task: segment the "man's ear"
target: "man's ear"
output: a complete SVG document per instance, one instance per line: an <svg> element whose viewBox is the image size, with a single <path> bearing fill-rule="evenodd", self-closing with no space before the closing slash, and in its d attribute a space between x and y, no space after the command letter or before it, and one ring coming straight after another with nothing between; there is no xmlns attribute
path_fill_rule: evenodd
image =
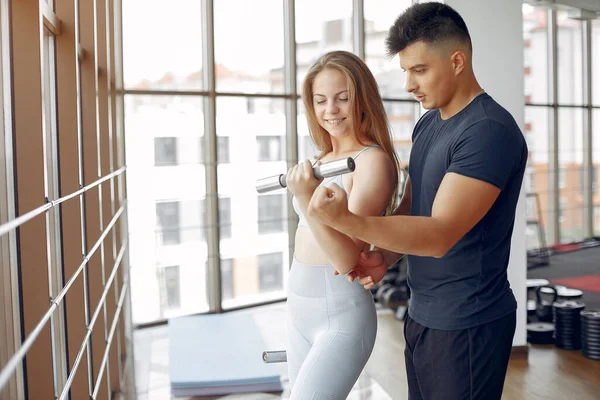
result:
<svg viewBox="0 0 600 400"><path fill-rule="evenodd" d="M455 76L460 74L464 69L466 66L467 60L466 55L462 50L461 52L460 50L455 52L451 55L451 59L455 75Z"/></svg>

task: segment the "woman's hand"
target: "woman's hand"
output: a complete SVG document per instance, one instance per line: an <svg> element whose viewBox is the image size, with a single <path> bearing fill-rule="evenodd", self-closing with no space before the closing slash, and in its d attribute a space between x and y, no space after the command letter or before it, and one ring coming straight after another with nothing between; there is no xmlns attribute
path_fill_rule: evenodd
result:
<svg viewBox="0 0 600 400"><path fill-rule="evenodd" d="M357 265L348 273L348 279L351 283L357 278L359 282L367 290L371 289L374 285L381 281L386 274L389 267L382 254L380 251L371 251L367 252L361 252ZM334 271L334 275L338 275L338 271Z"/></svg>
<svg viewBox="0 0 600 400"><path fill-rule="evenodd" d="M286 175L286 184L291 193L299 199L304 199L308 203L318 185L319 187L320 180L314 177L313 167L309 160L305 160L294 166L289 169Z"/></svg>

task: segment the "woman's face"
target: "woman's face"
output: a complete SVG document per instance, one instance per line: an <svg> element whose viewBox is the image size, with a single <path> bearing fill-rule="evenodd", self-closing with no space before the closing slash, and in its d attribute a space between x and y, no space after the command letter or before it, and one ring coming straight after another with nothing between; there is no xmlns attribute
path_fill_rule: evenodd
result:
<svg viewBox="0 0 600 400"><path fill-rule="evenodd" d="M325 69L316 75L312 85L313 99L312 99L315 112L319 125L327 131L332 136L339 138L345 137L352 134L352 125L349 118L350 112L349 94L346 78L342 73L334 69Z"/></svg>

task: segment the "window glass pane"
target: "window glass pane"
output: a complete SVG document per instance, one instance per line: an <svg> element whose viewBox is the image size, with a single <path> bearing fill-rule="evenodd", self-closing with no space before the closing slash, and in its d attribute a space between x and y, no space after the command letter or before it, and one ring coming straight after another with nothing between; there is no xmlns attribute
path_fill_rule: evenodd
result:
<svg viewBox="0 0 600 400"><path fill-rule="evenodd" d="M288 170L285 159L286 137L281 134L286 131L285 99L258 99L252 102L253 106L249 108L247 99L242 97L218 97L216 102L217 136L221 143L224 138L228 143L228 162L219 161L217 166L220 216L220 260L230 260L231 272L222 273L223 291L227 287L231 294L229 299L223 298L223 307L227 308L256 303L285 296L284 290L264 292L261 287L258 255L284 251L282 261L279 266L285 275L288 267L289 243L285 189L258 196L255 186L257 179L284 173Z"/></svg>
<svg viewBox="0 0 600 400"><path fill-rule="evenodd" d="M323 1L319 0L304 0L295 2L296 53L297 73L297 92L302 93L302 86L306 73L314 61L320 56L328 51L337 50L352 51L352 23L353 1L349 0Z"/></svg>
<svg viewBox="0 0 600 400"><path fill-rule="evenodd" d="M256 136L257 154L257 161L277 161L281 160L285 158L285 148L283 147L284 139L282 136Z"/></svg>
<svg viewBox="0 0 600 400"><path fill-rule="evenodd" d="M219 92L265 93L284 93L284 59L283 0L219 0L214 2L215 60L216 87Z"/></svg>
<svg viewBox="0 0 600 400"><path fill-rule="evenodd" d="M233 282L233 259L221 259L220 261L222 292L221 294L223 302L226 302L234 297Z"/></svg>
<svg viewBox="0 0 600 400"><path fill-rule="evenodd" d="M583 164L583 110L576 108L559 108L558 120L559 124L559 166L561 179L559 179L559 196L561 207L559 218L561 243L568 243L582 240L584 236L583 227L583 193L580 186L580 175Z"/></svg>
<svg viewBox="0 0 600 400"><path fill-rule="evenodd" d="M202 163L204 158L203 153L203 137L154 137L154 144L155 166L167 166Z"/></svg>
<svg viewBox="0 0 600 400"><path fill-rule="evenodd" d="M525 107L525 126L524 133L529 149L529 160L523 182L524 191L527 195L527 205L526 210L528 223L526 231L526 244L527 250L538 249L554 243L549 242L548 230L551 219L558 218L556 210L551 210L549 186L551 170L549 172L549 121L551 109L543 107Z"/></svg>
<svg viewBox="0 0 600 400"><path fill-rule="evenodd" d="M180 217L179 201L174 201L172 202L161 202L156 204L156 208L157 224L156 228L158 235L157 239L159 243L156 243L164 246L169 245L176 245L180 244L180 233L179 229Z"/></svg>
<svg viewBox="0 0 600 400"><path fill-rule="evenodd" d="M568 11L557 11L557 33L558 47L557 51L558 59L558 104L583 104L583 71L582 36L583 22L568 18Z"/></svg>
<svg viewBox="0 0 600 400"><path fill-rule="evenodd" d="M222 239L227 239L231 238L232 233L231 212L231 198L219 198L219 202L218 206L219 210L219 223L220 235Z"/></svg>
<svg viewBox="0 0 600 400"><path fill-rule="evenodd" d="M286 197L285 194L275 194L271 195L263 195L258 197L258 234L269 234L273 233L284 232L284 222L287 214L285 205L286 201Z"/></svg>
<svg viewBox="0 0 600 400"><path fill-rule="evenodd" d="M225 136L217 137L217 159L219 163L230 163L230 144L229 137Z"/></svg>
<svg viewBox="0 0 600 400"><path fill-rule="evenodd" d="M548 36L548 9L543 7L534 7L524 3L523 8L524 59L524 69L525 101L527 104L531 103L546 104L549 102L550 94L552 90L552 80L549 76L548 71L549 59Z"/></svg>
<svg viewBox="0 0 600 400"><path fill-rule="evenodd" d="M365 45L366 62L376 78L382 94L383 98L413 98L413 96L405 91L405 74L400 67L398 55L389 60L385 46L385 39L389 29L400 14L412 4L412 0L365 0L364 5Z"/></svg>
<svg viewBox="0 0 600 400"><path fill-rule="evenodd" d="M180 273L179 266L168 266L160 268L160 293L161 309L164 314L179 309L181 306L180 296L181 292L180 281Z"/></svg>
<svg viewBox="0 0 600 400"><path fill-rule="evenodd" d="M594 210L593 215L593 228L594 236L600 237L600 193L598 189L600 182L599 170L600 166L600 109L593 109L592 132L592 147L593 145L592 157L594 168L596 174L594 178L593 186L594 190L593 201Z"/></svg>
<svg viewBox="0 0 600 400"><path fill-rule="evenodd" d="M202 75L202 2L197 0L178 0L167 5L161 0L129 0L122 2L123 27L123 65L124 83L126 88L144 90L152 89L167 90L199 90L203 88Z"/></svg>
<svg viewBox="0 0 600 400"><path fill-rule="evenodd" d="M202 112L202 98L189 96L127 95L125 99L125 122L126 140L128 211L133 317L134 323L149 323L169 316L202 312L208 309L206 285L206 269L207 251L206 240L205 173L202 161L202 145L204 124ZM169 310L164 308L168 304L166 295L161 295L164 286L161 282L161 269L178 265L180 281L179 306Z"/></svg>
<svg viewBox="0 0 600 400"><path fill-rule="evenodd" d="M297 114L298 156L298 161L315 158L319 153L319 152L310 136L307 119L306 118L306 113L303 102L300 98L298 102Z"/></svg>
<svg viewBox="0 0 600 400"><path fill-rule="evenodd" d="M412 134L416 122L420 117L419 110L420 104L416 102L396 102L386 101L384 104L392 132L394 142L394 146L402 164L408 166L412 141Z"/></svg>
<svg viewBox="0 0 600 400"><path fill-rule="evenodd" d="M283 271L282 267L283 261L283 253L279 252L280 253L263 254L258 256L259 272L259 286L261 292L270 292L284 289L283 288Z"/></svg>
<svg viewBox="0 0 600 400"><path fill-rule="evenodd" d="M592 75L592 100L594 105L600 106L600 19L592 20L592 38L591 42L592 48L592 67L591 71Z"/></svg>
<svg viewBox="0 0 600 400"><path fill-rule="evenodd" d="M169 137L159 137L154 139L155 166L168 165L176 165L178 160L177 159L177 138Z"/></svg>

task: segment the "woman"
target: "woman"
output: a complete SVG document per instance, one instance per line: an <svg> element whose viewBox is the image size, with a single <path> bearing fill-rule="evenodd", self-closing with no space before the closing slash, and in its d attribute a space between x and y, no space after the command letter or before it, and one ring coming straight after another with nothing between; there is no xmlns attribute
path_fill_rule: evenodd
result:
<svg viewBox="0 0 600 400"><path fill-rule="evenodd" d="M356 281L352 283L344 275L351 271L366 244L305 217L313 191L320 185L338 184L347 193L349 210L357 214L375 216L393 212L398 199L399 161L395 153L382 100L374 77L363 61L350 52L335 51L323 55L309 70L303 85L303 98L312 139L320 151L316 158L321 163L354 156L356 168L353 173L325 179L321 182L314 178L311 163L307 160L291 168L287 174L287 186L294 196L293 205L300 218L295 239L295 252L288 283L288 332L287 357L292 399L345 399L354 385L371 354L374 345L377 327L376 313L372 295Z"/></svg>

